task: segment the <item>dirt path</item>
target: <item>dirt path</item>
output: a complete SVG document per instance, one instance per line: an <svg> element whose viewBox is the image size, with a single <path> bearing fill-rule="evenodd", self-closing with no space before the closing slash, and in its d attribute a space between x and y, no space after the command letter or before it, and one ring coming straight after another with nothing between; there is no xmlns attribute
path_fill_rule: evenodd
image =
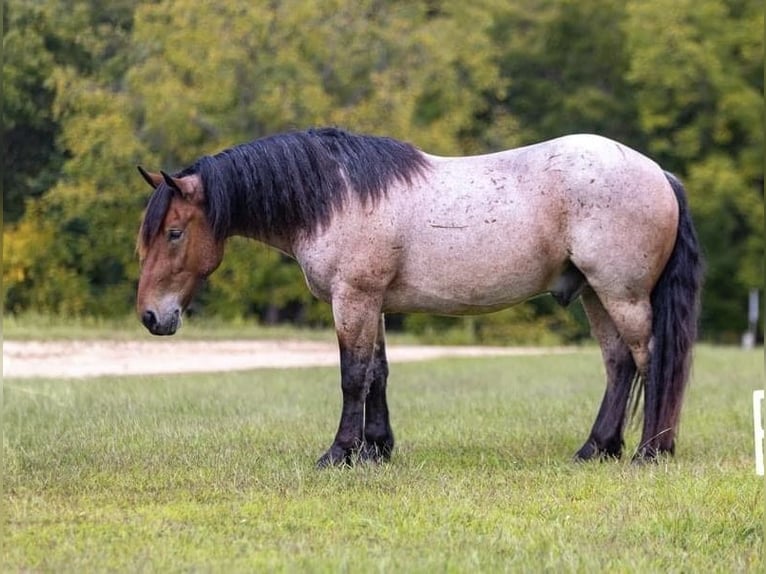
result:
<svg viewBox="0 0 766 574"><path fill-rule="evenodd" d="M3 343L3 377L48 377L75 378L105 375L128 375L194 372L209 372L271 368L332 366L338 364L338 351L335 344L324 342L259 340L255 341L217 341L213 342L193 341L77 341L31 342L8 341ZM460 357L557 354L576 352L576 349L558 348L408 346L389 346L388 355L391 362L417 361L449 356Z"/></svg>

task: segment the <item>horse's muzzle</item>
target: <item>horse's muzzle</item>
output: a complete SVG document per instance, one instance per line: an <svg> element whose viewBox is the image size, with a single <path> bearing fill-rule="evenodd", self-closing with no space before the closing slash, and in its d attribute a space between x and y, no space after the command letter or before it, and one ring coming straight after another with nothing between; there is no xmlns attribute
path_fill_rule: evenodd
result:
<svg viewBox="0 0 766 574"><path fill-rule="evenodd" d="M166 316L161 318L154 311L147 309L141 314L141 320L144 326L154 335L164 336L175 334L180 324L180 310L176 309L171 313Z"/></svg>

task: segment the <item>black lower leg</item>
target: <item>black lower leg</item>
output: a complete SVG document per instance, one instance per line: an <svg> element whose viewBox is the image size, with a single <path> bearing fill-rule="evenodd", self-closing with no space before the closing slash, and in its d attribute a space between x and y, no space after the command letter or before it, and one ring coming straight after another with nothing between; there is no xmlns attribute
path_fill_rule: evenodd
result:
<svg viewBox="0 0 766 574"><path fill-rule="evenodd" d="M659 452L658 446L660 442L661 435L668 430L661 429L659 423L660 400L659 391L654 379L647 368L647 376L644 377L644 421L641 440L632 460L637 463L655 460Z"/></svg>
<svg viewBox="0 0 766 574"><path fill-rule="evenodd" d="M370 364L370 358L357 356L341 347L341 385L343 397L343 406L338 430L334 441L330 448L317 462L317 466L322 467L333 465L343 465L352 463L354 453L361 451L364 441L364 425L365 403L368 393L368 371Z"/></svg>
<svg viewBox="0 0 766 574"><path fill-rule="evenodd" d="M623 435L627 406L636 375L635 363L626 348L624 351L612 354L606 362L608 379L607 386L600 408L588 439L575 455L575 460L588 460L596 458L620 458L624 442Z"/></svg>
<svg viewBox="0 0 766 574"><path fill-rule="evenodd" d="M366 446L366 456L376 461L389 459L394 446L394 438L390 423L386 394L388 371L388 365L385 350L385 343L381 328L378 338L369 375L370 383L369 392L366 399L366 406L364 435Z"/></svg>

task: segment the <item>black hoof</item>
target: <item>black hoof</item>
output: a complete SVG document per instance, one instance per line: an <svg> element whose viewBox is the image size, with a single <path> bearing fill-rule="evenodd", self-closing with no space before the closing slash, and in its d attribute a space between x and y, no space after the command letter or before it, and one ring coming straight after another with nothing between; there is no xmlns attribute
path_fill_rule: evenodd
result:
<svg viewBox="0 0 766 574"><path fill-rule="evenodd" d="M621 449L609 448L599 448L593 439L589 439L575 454L573 458L574 462L585 462L593 460L599 460L603 461L614 460L619 460L621 457Z"/></svg>
<svg viewBox="0 0 766 574"><path fill-rule="evenodd" d="M333 445L325 454L320 457L316 464L316 468L321 469L331 467L337 467L352 466L352 451L335 445Z"/></svg>
<svg viewBox="0 0 766 574"><path fill-rule="evenodd" d="M366 443L359 449L359 459L365 462L380 463L384 463L389 461L391 457L392 446L388 445L379 446L379 445L372 443Z"/></svg>
<svg viewBox="0 0 766 574"><path fill-rule="evenodd" d="M346 449L337 445L333 445L316 463L317 468L353 466L356 462L361 462L382 463L390 460L393 444L386 442L381 445L365 442L356 448Z"/></svg>
<svg viewBox="0 0 766 574"><path fill-rule="evenodd" d="M573 458L574 462L586 462L592 460L598 456L598 450L595 444L588 440L575 454Z"/></svg>
<svg viewBox="0 0 766 574"><path fill-rule="evenodd" d="M634 454L632 458L631 463L638 466L651 463L658 463L658 453L656 449L652 447L642 447Z"/></svg>
<svg viewBox="0 0 766 574"><path fill-rule="evenodd" d="M631 465L636 466L642 466L652 464L657 464L658 462L657 457L636 454L632 457L631 461Z"/></svg>

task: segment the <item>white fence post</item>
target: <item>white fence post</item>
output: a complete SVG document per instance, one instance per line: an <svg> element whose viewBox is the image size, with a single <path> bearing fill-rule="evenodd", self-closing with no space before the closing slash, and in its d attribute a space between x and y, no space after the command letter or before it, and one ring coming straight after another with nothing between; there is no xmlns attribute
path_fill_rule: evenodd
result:
<svg viewBox="0 0 766 574"><path fill-rule="evenodd" d="M761 404L764 400L765 390L757 390L753 392L753 408L754 428L755 450L755 455L756 473L759 475L764 475L764 438L765 434L762 422L761 411Z"/></svg>

